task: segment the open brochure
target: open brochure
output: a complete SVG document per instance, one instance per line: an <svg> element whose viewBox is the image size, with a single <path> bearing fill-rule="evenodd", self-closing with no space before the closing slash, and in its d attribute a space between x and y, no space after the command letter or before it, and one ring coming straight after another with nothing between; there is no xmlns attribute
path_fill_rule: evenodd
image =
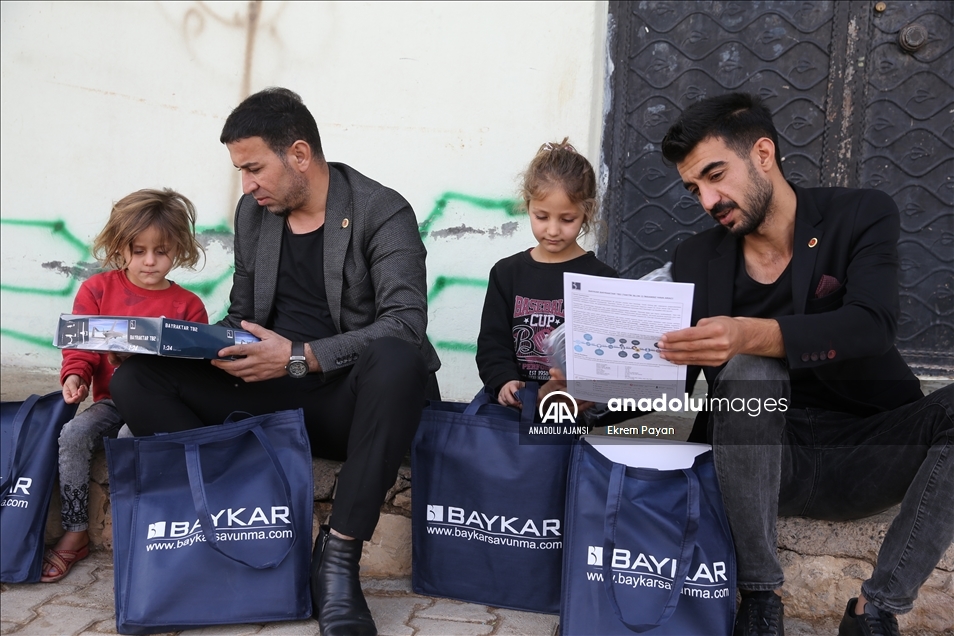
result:
<svg viewBox="0 0 954 636"><path fill-rule="evenodd" d="M662 334L690 326L693 292L693 284L610 278L571 273L564 273L566 375L569 391L575 398L602 403L621 398L657 398L664 393L670 396L682 396L685 390L686 366L673 364L659 357L658 342Z"/></svg>
<svg viewBox="0 0 954 636"><path fill-rule="evenodd" d="M230 327L163 318L149 318L122 316L78 315L64 314L60 316L53 345L62 349L79 349L106 352L120 352L192 358L217 359L219 350L232 345L260 341L248 331L234 329Z"/></svg>

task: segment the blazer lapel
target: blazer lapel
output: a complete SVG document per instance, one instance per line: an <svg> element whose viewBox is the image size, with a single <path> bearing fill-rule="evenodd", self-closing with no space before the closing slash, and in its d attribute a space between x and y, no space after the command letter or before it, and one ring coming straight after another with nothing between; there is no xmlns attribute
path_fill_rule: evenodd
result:
<svg viewBox="0 0 954 636"><path fill-rule="evenodd" d="M350 188L346 179L333 164L329 164L329 189L326 203L323 265L326 293L330 313L336 327L341 333L341 302L343 287L343 275L346 253L351 239L353 219L353 201Z"/></svg>
<svg viewBox="0 0 954 636"><path fill-rule="evenodd" d="M792 261L792 282L793 304L795 315L804 314L806 305L810 292L810 286L813 276L817 256L820 250L815 248L823 239L822 218L812 198L807 191L793 185L797 198L797 202Z"/></svg>
<svg viewBox="0 0 954 636"><path fill-rule="evenodd" d="M708 278L708 316L731 316L732 306L733 289L737 257L738 241L731 233L727 232L717 249L719 255L709 261Z"/></svg>
<svg viewBox="0 0 954 636"><path fill-rule="evenodd" d="M263 208L261 211L262 217L256 260L254 311L257 324L262 325L266 324L272 308L277 280L284 223L284 217L273 214Z"/></svg>

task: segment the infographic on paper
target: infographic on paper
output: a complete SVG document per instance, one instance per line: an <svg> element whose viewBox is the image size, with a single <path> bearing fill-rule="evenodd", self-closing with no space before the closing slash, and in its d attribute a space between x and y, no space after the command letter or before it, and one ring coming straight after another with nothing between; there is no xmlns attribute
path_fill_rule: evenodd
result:
<svg viewBox="0 0 954 636"><path fill-rule="evenodd" d="M564 273L566 370L570 393L579 399L601 402L623 397L658 397L662 392L678 395L685 390L686 366L673 364L662 359L659 354L658 342L663 333L689 327L691 318L693 284L621 279Z"/></svg>

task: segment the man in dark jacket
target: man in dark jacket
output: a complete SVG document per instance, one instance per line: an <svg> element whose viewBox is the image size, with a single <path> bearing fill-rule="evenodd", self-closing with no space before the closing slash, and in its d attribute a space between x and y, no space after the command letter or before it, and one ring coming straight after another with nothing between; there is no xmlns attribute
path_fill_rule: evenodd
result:
<svg viewBox="0 0 954 636"><path fill-rule="evenodd" d="M708 436L713 445L717 472L736 546L741 603L735 634L781 634L783 606L776 591L785 581L776 553L776 519L779 514L839 520L869 516L901 502L901 510L886 534L874 572L847 606L839 634L897 633L895 614L910 611L917 592L954 538L954 426L952 422L952 385L923 398L918 381L894 347L899 313L897 244L900 226L898 209L890 197L876 190L797 187L783 179L777 133L767 108L753 95L733 94L703 100L688 108L669 130L661 146L665 158L676 165L684 184L719 225L682 242L673 256L673 279L695 284L692 327L662 336L662 358L689 366L693 380L701 367L711 387L710 396L773 404L753 418L748 410L714 409L697 421L694 438Z"/></svg>
<svg viewBox="0 0 954 636"><path fill-rule="evenodd" d="M121 365L111 384L114 401L135 435L184 430L222 423L234 410L256 414L302 408L314 455L345 461L338 477L330 527L322 527L313 555L311 589L321 633L326 636L376 634L376 629L357 578L363 542L372 537L386 493L393 483L419 422L425 396L439 398L434 373L441 365L425 334L427 324L425 254L413 210L402 196L343 164L325 162L316 122L295 92L273 87L248 97L229 115L220 138L242 178L243 196L236 207L234 253L235 267L228 314L222 323L251 332L261 341L225 348L213 362L136 355Z"/></svg>

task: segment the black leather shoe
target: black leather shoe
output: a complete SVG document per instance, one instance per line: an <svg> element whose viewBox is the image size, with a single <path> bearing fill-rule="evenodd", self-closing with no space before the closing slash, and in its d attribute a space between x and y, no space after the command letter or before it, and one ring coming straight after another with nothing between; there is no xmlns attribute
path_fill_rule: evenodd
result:
<svg viewBox="0 0 954 636"><path fill-rule="evenodd" d="M733 636L784 636L784 626L783 617L784 607L779 596L772 591L765 592L750 592L743 595L736 619Z"/></svg>
<svg viewBox="0 0 954 636"><path fill-rule="evenodd" d="M346 540L332 535L328 526L322 526L313 551L311 570L311 587L314 617L318 620L321 636L377 636L377 630L360 586L359 565L363 542L359 540Z"/></svg>
<svg viewBox="0 0 954 636"><path fill-rule="evenodd" d="M845 613L839 626L838 636L900 636L899 626L896 617L891 613L880 610L870 603L866 604L865 611L860 615L855 615L855 608L858 598L853 598L848 602Z"/></svg>

